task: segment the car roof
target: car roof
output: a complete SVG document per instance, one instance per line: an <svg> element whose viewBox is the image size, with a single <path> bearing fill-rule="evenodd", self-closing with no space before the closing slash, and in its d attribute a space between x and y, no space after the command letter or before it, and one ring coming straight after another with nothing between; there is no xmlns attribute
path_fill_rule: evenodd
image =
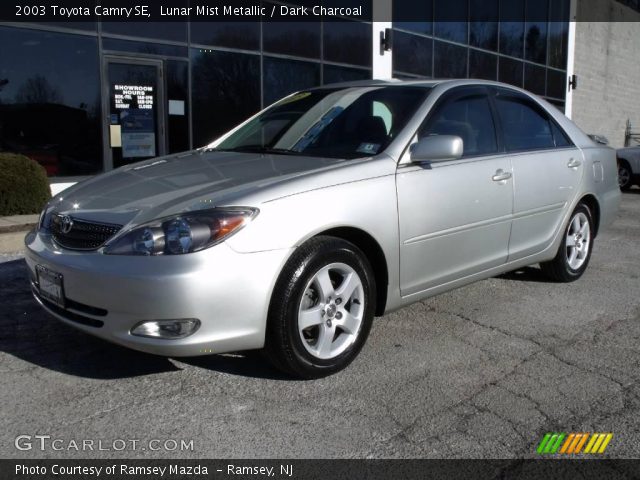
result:
<svg viewBox="0 0 640 480"><path fill-rule="evenodd" d="M459 85L490 85L515 88L513 85L488 80L472 79L426 79L402 80L393 78L391 79L360 80L327 84L317 88L355 87L365 87L389 85L390 86L415 86L434 87L440 85L448 85L452 86Z"/></svg>

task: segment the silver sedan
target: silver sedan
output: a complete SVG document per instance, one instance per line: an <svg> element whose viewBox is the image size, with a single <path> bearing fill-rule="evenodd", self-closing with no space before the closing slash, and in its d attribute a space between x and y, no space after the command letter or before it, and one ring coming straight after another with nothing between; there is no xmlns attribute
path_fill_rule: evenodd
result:
<svg viewBox="0 0 640 480"><path fill-rule="evenodd" d="M34 298L53 316L90 334L141 351L170 356L190 356L261 348L276 366L293 375L309 379L330 374L348 366L364 345L374 318L441 292L537 262L552 281L576 281L587 268L596 235L612 221L620 200L615 151L593 141L552 105L522 90L495 82L461 81L367 82L329 86L295 93L275 103L202 149L127 165L81 183L53 198L43 211L38 228L25 237Z"/></svg>

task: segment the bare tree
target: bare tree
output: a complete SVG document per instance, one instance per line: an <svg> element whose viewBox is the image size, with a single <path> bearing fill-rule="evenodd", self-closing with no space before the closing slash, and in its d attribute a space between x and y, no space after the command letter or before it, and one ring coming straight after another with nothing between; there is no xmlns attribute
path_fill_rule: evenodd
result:
<svg viewBox="0 0 640 480"><path fill-rule="evenodd" d="M45 77L41 75L37 75L26 80L25 83L20 86L16 95L15 103L38 103L42 104L47 103L62 103L62 96L57 88L51 85Z"/></svg>

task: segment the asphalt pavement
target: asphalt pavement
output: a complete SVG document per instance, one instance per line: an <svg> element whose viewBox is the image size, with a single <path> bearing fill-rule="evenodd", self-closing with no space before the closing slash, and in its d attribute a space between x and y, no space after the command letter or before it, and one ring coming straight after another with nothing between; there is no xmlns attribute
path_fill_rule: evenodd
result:
<svg viewBox="0 0 640 480"><path fill-rule="evenodd" d="M548 282L536 266L491 279L424 301L376 320L370 338L357 360L345 372L317 381L292 381L273 370L256 352L176 360L134 352L85 335L47 316L30 296L24 260L18 255L0 255L0 457L21 458L265 458L532 458L545 432L613 432L605 457L640 458L640 247L640 189L624 194L620 213L612 228L597 238L590 266L581 280L567 285Z"/></svg>

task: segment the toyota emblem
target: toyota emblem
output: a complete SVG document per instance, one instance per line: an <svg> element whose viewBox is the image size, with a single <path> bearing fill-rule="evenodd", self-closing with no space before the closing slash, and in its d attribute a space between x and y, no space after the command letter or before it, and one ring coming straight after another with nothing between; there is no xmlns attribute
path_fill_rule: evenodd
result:
<svg viewBox="0 0 640 480"><path fill-rule="evenodd" d="M68 234L71 230L73 226L73 220L70 216L66 215L62 216L60 220L61 224L61 232L65 234Z"/></svg>

